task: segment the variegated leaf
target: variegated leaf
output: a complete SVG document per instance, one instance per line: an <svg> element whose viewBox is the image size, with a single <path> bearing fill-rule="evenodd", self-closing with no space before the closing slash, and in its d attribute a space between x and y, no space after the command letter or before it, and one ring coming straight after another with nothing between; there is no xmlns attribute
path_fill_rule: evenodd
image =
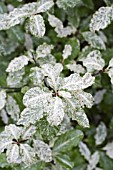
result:
<svg viewBox="0 0 113 170"><path fill-rule="evenodd" d="M49 108L48 106L46 113L47 111L48 115L47 119L50 124L53 125L57 126L57 125L61 124L62 120L63 122L64 114L65 114L64 111L64 107L62 101L59 97L55 96L57 97L55 97L52 99L50 101Z"/></svg>
<svg viewBox="0 0 113 170"><path fill-rule="evenodd" d="M97 164L98 164L99 160L99 156L100 158L99 153L97 150L91 157L89 161L89 166L88 164L87 170L91 170L95 169Z"/></svg>
<svg viewBox="0 0 113 170"><path fill-rule="evenodd" d="M7 100L6 106L6 110L8 114L9 115L10 115L13 120L17 121L19 119L19 115L20 111L19 107L16 101L13 97L8 95Z"/></svg>
<svg viewBox="0 0 113 170"><path fill-rule="evenodd" d="M72 120L76 120L80 126L83 126L85 128L89 128L89 121L86 114L85 114L84 110L80 109L78 109L78 110L74 112L72 116Z"/></svg>
<svg viewBox="0 0 113 170"><path fill-rule="evenodd" d="M17 71L11 72L9 72L9 74L7 78L7 85L10 87L20 87L24 85L23 77L25 73L25 69L23 67L22 69Z"/></svg>
<svg viewBox="0 0 113 170"><path fill-rule="evenodd" d="M37 49L36 48L37 59L40 58L42 58L48 56L51 52L52 48L53 50L53 45L49 45L45 43L41 44L43 45L39 45Z"/></svg>
<svg viewBox="0 0 113 170"><path fill-rule="evenodd" d="M45 32L45 26L43 17L40 15L34 15L30 17L29 21L27 26L31 33L31 34L40 38L44 36Z"/></svg>
<svg viewBox="0 0 113 170"><path fill-rule="evenodd" d="M101 37L96 34L96 33L88 31L84 32L83 31L83 36L86 41L92 46L90 47L96 48L101 50L105 50L106 48L105 44Z"/></svg>
<svg viewBox="0 0 113 170"><path fill-rule="evenodd" d="M113 159L113 142L108 143L103 149L104 150L105 150L107 155L112 159Z"/></svg>
<svg viewBox="0 0 113 170"><path fill-rule="evenodd" d="M7 161L10 163L21 163L21 160L19 152L19 146L15 144L11 144L13 145L10 145L10 148L9 146L6 153L7 159Z"/></svg>
<svg viewBox="0 0 113 170"><path fill-rule="evenodd" d="M33 87L35 88L32 88L26 92L23 98L23 104L28 107L31 108L36 108L43 111L44 109L45 106L46 108L47 103L51 97L52 95L52 93L47 93L42 90L38 87ZM39 116L41 114L40 112Z"/></svg>
<svg viewBox="0 0 113 170"><path fill-rule="evenodd" d="M112 19L113 19L112 16L113 18L113 8L111 7L100 7L98 11L94 12L96 13L94 14L92 20L91 18L90 29L92 31L99 31L100 29L104 29L105 28L110 24Z"/></svg>
<svg viewBox="0 0 113 170"><path fill-rule="evenodd" d="M109 64L105 71L107 73L111 80L112 85L113 83L113 57L109 62Z"/></svg>
<svg viewBox="0 0 113 170"><path fill-rule="evenodd" d="M38 13L45 12L48 10L54 5L53 0L41 0L38 2L34 2L26 4L19 8L16 8L8 14L0 14L0 30L2 30L9 29L9 28L14 26L18 24L25 18Z"/></svg>
<svg viewBox="0 0 113 170"><path fill-rule="evenodd" d="M96 133L95 138L96 142L95 140L97 146L98 145L99 145L103 143L107 135L107 130L106 126L102 121L96 129Z"/></svg>
<svg viewBox="0 0 113 170"><path fill-rule="evenodd" d="M63 52L63 58L64 60L68 58L71 54L72 50L72 46L70 45L65 45Z"/></svg>
<svg viewBox="0 0 113 170"><path fill-rule="evenodd" d="M84 67L80 64L78 64L74 61L70 62L72 63L66 65L66 66L69 70L74 72L75 73L79 73L77 74L83 73L81 74L85 73L85 71Z"/></svg>
<svg viewBox="0 0 113 170"><path fill-rule="evenodd" d="M21 133L20 133L22 129L22 127L18 127L14 124L9 124L11 125L5 126L5 131L7 135L8 136L12 139L14 139L18 140L19 136L20 138Z"/></svg>
<svg viewBox="0 0 113 170"><path fill-rule="evenodd" d="M24 127L22 130L22 139L28 139L35 134L36 130L36 127L32 125L28 127Z"/></svg>
<svg viewBox="0 0 113 170"><path fill-rule="evenodd" d="M45 161L46 162L51 162L52 160L52 152L50 148L47 144L40 140L34 140L34 148L35 152L41 160Z"/></svg>
<svg viewBox="0 0 113 170"><path fill-rule="evenodd" d="M103 58L102 60L102 56L100 52L101 51L95 50L91 52L87 55L87 57L82 59L83 63L83 64L87 69L88 72L92 72L96 70L102 70L105 65L105 62Z"/></svg>
<svg viewBox="0 0 113 170"><path fill-rule="evenodd" d="M62 85L61 89L65 89L70 91L74 91L84 89L90 86L94 83L94 79L96 78L92 77L90 73L86 73L82 78L79 74L75 73L73 74L72 74L68 77L64 78L64 81Z"/></svg>
<svg viewBox="0 0 113 170"><path fill-rule="evenodd" d="M27 65L29 60L26 56L22 55L22 56L17 57L12 60L9 64L7 70L6 68L6 72L14 72L20 70L25 66Z"/></svg>
<svg viewBox="0 0 113 170"><path fill-rule="evenodd" d="M55 91L57 91L58 87L58 80L60 79L58 79L61 72L62 72L63 68L62 64L58 63L57 62L54 66L51 64L46 64L42 65L42 72L45 77L48 77L47 82L48 80L49 85L53 88L54 88Z"/></svg>
<svg viewBox="0 0 113 170"><path fill-rule="evenodd" d="M63 37L67 37L67 36L72 34L76 32L76 28L72 26L70 26L64 27L62 21L53 15L49 14L48 13L48 18L49 24L53 27L55 27L55 32L56 32L58 37L62 38Z"/></svg>
<svg viewBox="0 0 113 170"><path fill-rule="evenodd" d="M97 104L101 103L101 102L103 99L105 92L106 94L106 89L102 89L104 90L100 90L95 93L94 98L94 104Z"/></svg>
<svg viewBox="0 0 113 170"><path fill-rule="evenodd" d="M27 166L34 163L35 162L36 162L35 156L35 152L33 148L27 144L20 144L20 151L22 162L24 162Z"/></svg>
<svg viewBox="0 0 113 170"><path fill-rule="evenodd" d="M79 144L79 149L82 156L84 156L84 157L88 162L90 159L91 153L89 149L85 143L81 142Z"/></svg>
<svg viewBox="0 0 113 170"><path fill-rule="evenodd" d="M6 102L6 94L5 90L0 90L0 110L5 106Z"/></svg>
<svg viewBox="0 0 113 170"><path fill-rule="evenodd" d="M40 120L43 116L43 109L42 111L39 107L39 109L34 108L36 109L25 108L21 113L21 115L17 123L17 124L21 125L21 124L25 126L27 126L31 124L35 124L37 120Z"/></svg>
<svg viewBox="0 0 113 170"><path fill-rule="evenodd" d="M92 95L89 93L87 93L83 91L78 91L75 93L75 97L77 101L78 100L80 106L82 107L86 106L87 108L91 108L93 104L94 100Z"/></svg>
<svg viewBox="0 0 113 170"><path fill-rule="evenodd" d="M57 0L57 4L59 8L63 8L65 10L68 8L74 8L74 7L79 5L82 4L82 0L75 0L77 1L71 0Z"/></svg>

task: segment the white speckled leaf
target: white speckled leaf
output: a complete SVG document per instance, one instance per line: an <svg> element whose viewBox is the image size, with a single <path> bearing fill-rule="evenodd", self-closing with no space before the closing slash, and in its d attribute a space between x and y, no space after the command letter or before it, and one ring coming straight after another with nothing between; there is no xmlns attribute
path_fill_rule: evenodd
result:
<svg viewBox="0 0 113 170"><path fill-rule="evenodd" d="M68 45L66 44L63 51L63 58L64 60L68 58L71 54L72 50L72 46L70 45Z"/></svg>
<svg viewBox="0 0 113 170"><path fill-rule="evenodd" d="M6 94L5 90L0 90L0 110L5 106L6 102Z"/></svg>
<svg viewBox="0 0 113 170"><path fill-rule="evenodd" d="M14 72L20 70L25 66L27 65L29 60L26 56L22 55L22 56L17 57L12 60L9 64L7 70L6 68L6 72Z"/></svg>
<svg viewBox="0 0 113 170"><path fill-rule="evenodd" d="M49 106L47 109L47 111L48 115L47 120L51 125L55 125L56 126L60 124L61 124L62 120L63 122L64 114L65 114L64 111L64 107L62 101L59 97L53 97L55 98L51 99Z"/></svg>
<svg viewBox="0 0 113 170"><path fill-rule="evenodd" d="M28 139L35 134L36 130L36 127L32 125L28 127L24 127L22 130L22 138L25 139L23 140Z"/></svg>
<svg viewBox="0 0 113 170"><path fill-rule="evenodd" d="M47 162L51 162L52 160L52 152L50 148L47 144L40 140L34 140L34 148L35 152L41 160Z"/></svg>
<svg viewBox="0 0 113 170"><path fill-rule="evenodd" d="M84 156L84 157L88 162L90 159L91 153L89 149L85 143L81 142L79 144L79 150L82 156Z"/></svg>
<svg viewBox="0 0 113 170"><path fill-rule="evenodd" d="M82 78L79 74L75 73L73 74L72 74L68 77L64 78L64 81L62 85L61 89L65 89L70 91L74 91L84 89L90 86L94 83L94 79L96 78L92 77L90 73L86 73Z"/></svg>
<svg viewBox="0 0 113 170"><path fill-rule="evenodd" d="M53 50L53 45L49 45L45 43L41 44L43 45L39 45L37 49L36 48L37 59L40 58L42 58L48 56L51 52L52 48Z"/></svg>
<svg viewBox="0 0 113 170"><path fill-rule="evenodd" d="M113 142L109 143L102 149L105 150L107 155L112 159L113 159Z"/></svg>
<svg viewBox="0 0 113 170"><path fill-rule="evenodd" d="M64 27L62 21L53 15L49 14L48 13L48 18L49 24L53 27L55 27L55 32L56 32L58 37L62 38L63 37L67 37L67 35L70 35L76 32L76 28L72 26L70 26Z"/></svg>
<svg viewBox="0 0 113 170"><path fill-rule="evenodd" d="M83 126L85 128L89 128L89 121L86 114L85 114L84 110L80 109L79 109L76 111L75 112L72 116L72 120L76 120L80 126Z"/></svg>
<svg viewBox="0 0 113 170"><path fill-rule="evenodd" d="M87 57L82 59L83 63L83 64L87 69L88 72L92 72L96 70L102 70L105 65L105 62L103 58L102 60L102 56L100 52L101 51L95 50L91 52L87 55Z"/></svg>
<svg viewBox="0 0 113 170"><path fill-rule="evenodd" d="M6 110L8 114L9 115L10 115L13 120L17 121L19 119L19 115L20 111L19 107L16 101L13 97L8 95L7 100L6 106Z"/></svg>
<svg viewBox="0 0 113 170"><path fill-rule="evenodd" d="M38 13L45 12L51 8L54 4L53 0L40 0L38 3L38 10L37 11Z"/></svg>
<svg viewBox="0 0 113 170"><path fill-rule="evenodd" d="M112 85L113 83L113 57L109 62L109 64L105 71L107 73L111 80Z"/></svg>
<svg viewBox="0 0 113 170"><path fill-rule="evenodd" d="M9 124L11 125L5 126L5 131L8 136L10 136L11 139L16 139L16 140L20 137L21 133L20 133L22 129L22 127L18 127L14 124Z"/></svg>
<svg viewBox="0 0 113 170"><path fill-rule="evenodd" d="M42 65L42 72L45 77L48 77L47 82L48 80L49 85L53 88L54 88L55 91L57 91L58 87L58 80L59 76L63 69L63 68L62 64L58 63L57 62L54 66L51 64L46 64Z"/></svg>
<svg viewBox="0 0 113 170"><path fill-rule="evenodd" d="M71 93L64 91L60 91L58 92L59 96L60 96L64 98L71 98Z"/></svg>
<svg viewBox="0 0 113 170"><path fill-rule="evenodd" d="M93 104L94 100L92 95L89 93L87 93L83 91L78 91L75 93L75 97L78 101L80 106L82 107L86 106L87 108L91 108Z"/></svg>
<svg viewBox="0 0 113 170"><path fill-rule="evenodd" d="M24 85L23 76L25 73L25 68L21 68L23 69L13 72L9 72L9 74L7 78L7 85L10 87L20 87Z"/></svg>
<svg viewBox="0 0 113 170"><path fill-rule="evenodd" d="M43 110L45 106L46 106L48 101L52 95L52 93L47 93L42 90L38 87L33 87L35 88L32 88L26 92L23 98L23 104L28 107L31 108L35 108Z"/></svg>
<svg viewBox="0 0 113 170"><path fill-rule="evenodd" d="M28 166L29 165L36 161L35 158L35 152L33 148L27 144L20 144L20 152L22 161Z"/></svg>
<svg viewBox="0 0 113 170"><path fill-rule="evenodd" d="M0 114L1 118L4 123L4 124L8 124L9 117L8 116L5 109L2 109L0 112Z"/></svg>
<svg viewBox="0 0 113 170"><path fill-rule="evenodd" d="M107 27L111 22L112 17L113 13L113 8L111 7L100 7L98 11L94 12L96 13L94 14L92 20L91 18L90 29L92 31L100 31L98 30L103 29Z"/></svg>
<svg viewBox="0 0 113 170"><path fill-rule="evenodd" d="M31 34L35 36L40 38L44 36L45 32L45 26L43 17L40 15L34 15L30 17L28 25L28 29L30 30Z"/></svg>
<svg viewBox="0 0 113 170"><path fill-rule="evenodd" d="M95 81L95 77L93 77L90 73L86 73L82 78L82 89L84 89L91 86L94 82Z"/></svg>
<svg viewBox="0 0 113 170"><path fill-rule="evenodd" d="M95 169L97 164L98 164L100 156L99 157L99 152L97 150L91 157L89 161L89 166L88 164L87 170L91 170Z"/></svg>
<svg viewBox="0 0 113 170"><path fill-rule="evenodd" d="M96 33L88 31L82 33L84 38L91 46L91 47L96 48L101 50L105 50L106 48L105 44L101 37L96 34Z"/></svg>
<svg viewBox="0 0 113 170"><path fill-rule="evenodd" d="M37 120L40 120L43 116L43 110L39 109L34 108L36 109L25 108L21 113L21 115L17 123L17 124L21 125L21 124L25 126L28 126L30 124L35 124Z"/></svg>
<svg viewBox="0 0 113 170"><path fill-rule="evenodd" d="M43 12L46 12L48 10L54 5L53 0L41 0L38 2L34 2L26 4L19 8L16 8L8 14L4 13L6 14L0 14L0 30L2 30L9 29L9 28L14 26L20 23L23 19L35 14Z"/></svg>
<svg viewBox="0 0 113 170"><path fill-rule="evenodd" d="M10 163L21 163L21 161L19 153L19 146L15 144L11 144L13 145L10 145L10 148L9 146L6 153L7 159L7 161Z"/></svg>
<svg viewBox="0 0 113 170"><path fill-rule="evenodd" d="M82 73L82 74L86 72L85 71L84 67L80 64L78 64L74 61L70 62L72 63L66 65L66 66L69 70L79 74Z"/></svg>
<svg viewBox="0 0 113 170"><path fill-rule="evenodd" d="M107 130L106 126L102 121L96 129L96 133L95 138L96 145L99 145L103 143L107 135Z"/></svg>

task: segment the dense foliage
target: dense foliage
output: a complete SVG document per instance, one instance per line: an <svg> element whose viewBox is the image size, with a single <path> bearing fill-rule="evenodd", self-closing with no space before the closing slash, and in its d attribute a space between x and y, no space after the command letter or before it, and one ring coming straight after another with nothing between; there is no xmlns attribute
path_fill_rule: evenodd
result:
<svg viewBox="0 0 113 170"><path fill-rule="evenodd" d="M0 118L0 170L113 170L113 47L113 6L112 1L108 0L38 0L1 0L0 3Z"/></svg>

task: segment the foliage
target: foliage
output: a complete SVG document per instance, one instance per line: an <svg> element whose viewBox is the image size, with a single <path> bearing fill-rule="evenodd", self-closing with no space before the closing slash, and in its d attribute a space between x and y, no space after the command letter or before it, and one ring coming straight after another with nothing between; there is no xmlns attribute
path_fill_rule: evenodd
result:
<svg viewBox="0 0 113 170"><path fill-rule="evenodd" d="M102 0L98 2L91 0L25 0L1 0L0 5L0 119L0 169L3 170L90 170L112 170L113 168L113 102L113 52L112 48L113 44L113 3L109 0Z"/></svg>

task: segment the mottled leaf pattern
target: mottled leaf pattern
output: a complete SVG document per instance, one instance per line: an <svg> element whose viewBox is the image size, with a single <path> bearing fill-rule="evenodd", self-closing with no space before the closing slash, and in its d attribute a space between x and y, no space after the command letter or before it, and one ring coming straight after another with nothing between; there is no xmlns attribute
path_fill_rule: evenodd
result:
<svg viewBox="0 0 113 170"><path fill-rule="evenodd" d="M50 148L47 144L40 140L34 140L34 148L36 153L40 159L46 162L51 162L52 160L52 152Z"/></svg>
<svg viewBox="0 0 113 170"><path fill-rule="evenodd" d="M112 18L113 12L113 8L111 7L101 7L101 9L100 7L98 11L96 11L96 12L93 16L92 20L91 18L90 29L92 31L100 31L98 30L103 29L107 27L110 23Z"/></svg>

